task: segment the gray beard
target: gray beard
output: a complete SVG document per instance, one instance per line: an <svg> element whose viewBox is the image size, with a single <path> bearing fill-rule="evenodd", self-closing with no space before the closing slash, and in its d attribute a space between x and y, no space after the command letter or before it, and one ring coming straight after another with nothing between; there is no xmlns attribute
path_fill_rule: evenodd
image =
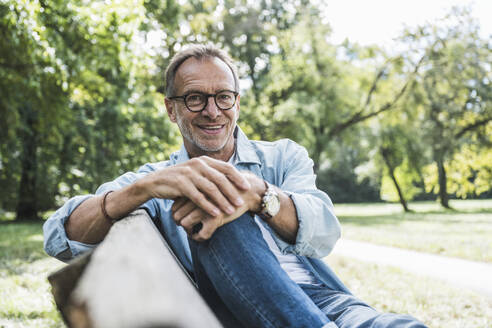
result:
<svg viewBox="0 0 492 328"><path fill-rule="evenodd" d="M178 126L183 137L184 138L191 143L204 152L217 152L221 150L227 144L227 140L228 139L224 140L222 144L216 147L210 147L206 145L202 145L199 141L194 139L190 130L186 125L182 123L182 119L178 114L176 117Z"/></svg>

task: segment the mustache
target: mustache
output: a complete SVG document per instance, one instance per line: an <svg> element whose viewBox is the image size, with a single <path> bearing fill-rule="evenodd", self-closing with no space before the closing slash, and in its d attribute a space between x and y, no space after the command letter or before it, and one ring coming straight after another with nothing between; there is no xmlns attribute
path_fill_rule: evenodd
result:
<svg viewBox="0 0 492 328"><path fill-rule="evenodd" d="M217 125L225 125L229 123L229 121L227 120L214 120L202 118L191 121L194 124L201 125L205 124L210 125L214 124Z"/></svg>

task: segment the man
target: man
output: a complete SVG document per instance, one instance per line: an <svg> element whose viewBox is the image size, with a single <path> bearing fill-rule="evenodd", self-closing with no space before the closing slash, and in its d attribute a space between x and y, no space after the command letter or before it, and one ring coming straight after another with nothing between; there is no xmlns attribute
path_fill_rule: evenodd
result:
<svg viewBox="0 0 492 328"><path fill-rule="evenodd" d="M183 137L183 147L172 155L169 161L145 165L136 173L127 173L113 181L104 184L92 195L73 197L44 224L45 248L48 253L62 260L67 260L93 247L104 238L115 219L121 218L137 208L144 208L162 227L164 235L185 267L192 272L203 296L226 327L424 327L410 316L379 313L353 296L323 262L316 259L328 255L340 235L340 228L329 197L316 188L312 165L305 149L287 139L274 142L249 141L236 124L240 109L239 83L236 70L228 56L213 46L194 45L178 53L172 60L166 72L166 96L165 103L170 120L178 125Z"/></svg>

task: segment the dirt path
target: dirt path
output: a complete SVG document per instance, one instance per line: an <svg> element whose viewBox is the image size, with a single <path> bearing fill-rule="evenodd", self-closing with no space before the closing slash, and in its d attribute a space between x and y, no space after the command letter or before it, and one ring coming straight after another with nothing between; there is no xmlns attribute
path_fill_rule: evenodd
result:
<svg viewBox="0 0 492 328"><path fill-rule="evenodd" d="M336 244L333 254L357 259L362 261L394 266L419 274L433 277L445 280L455 285L465 287L473 290L492 299L492 264L481 262L477 262L419 252L355 241L345 239L341 239Z"/></svg>

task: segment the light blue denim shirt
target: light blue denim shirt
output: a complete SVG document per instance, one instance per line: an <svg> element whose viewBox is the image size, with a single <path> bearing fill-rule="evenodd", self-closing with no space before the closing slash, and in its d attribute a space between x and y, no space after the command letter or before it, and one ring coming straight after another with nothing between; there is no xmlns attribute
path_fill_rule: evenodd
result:
<svg viewBox="0 0 492 328"><path fill-rule="evenodd" d="M271 233L281 252L296 254L322 281L335 288L348 292L332 272L319 261L313 259L326 256L333 248L340 235L340 225L333 211L333 205L329 197L316 187L312 161L303 147L288 139L271 142L249 140L241 130L236 128L236 153L234 165L238 170L248 170L272 184L277 186L290 196L295 205L299 222L299 227L295 244L290 244L281 239L268 225L264 224ZM61 260L66 261L97 246L82 243L68 239L65 230L64 225L73 210L92 195L72 197L46 221L43 227L44 235L44 246L47 253ZM165 237L182 263L188 270L193 271L190 251L185 230L175 224L171 217L171 208L173 201L168 199L151 199L142 206L154 220L159 220ZM107 191L122 188L151 172L187 161L189 157L183 144L180 150L172 154L169 161L145 164L136 173L130 172L100 186L94 194L99 195Z"/></svg>

